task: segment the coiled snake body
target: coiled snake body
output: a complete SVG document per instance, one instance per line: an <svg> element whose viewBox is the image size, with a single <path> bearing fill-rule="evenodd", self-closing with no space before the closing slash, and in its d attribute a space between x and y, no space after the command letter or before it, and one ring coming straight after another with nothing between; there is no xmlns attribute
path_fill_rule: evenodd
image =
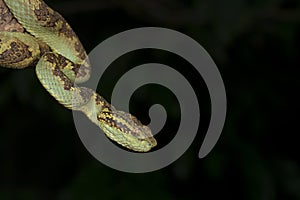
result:
<svg viewBox="0 0 300 200"><path fill-rule="evenodd" d="M37 76L41 83L50 94L61 104L69 109L81 111L94 123L101 128L108 137L125 147L135 151L146 152L156 145L156 141L153 137L150 129L130 114L117 110L98 94L89 88L74 85L88 80L90 76L90 68L86 52L83 47L78 38L70 26L61 15L53 10L41 0L3 0L9 9L6 14L11 14L26 31L22 32L0 31L0 65L4 67L21 69L30 66L35 66ZM3 15L3 8L0 13Z"/></svg>

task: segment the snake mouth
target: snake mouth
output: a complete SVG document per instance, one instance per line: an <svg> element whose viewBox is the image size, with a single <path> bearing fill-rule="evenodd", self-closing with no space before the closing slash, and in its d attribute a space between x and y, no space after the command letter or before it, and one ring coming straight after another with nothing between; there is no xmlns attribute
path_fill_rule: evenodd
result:
<svg viewBox="0 0 300 200"><path fill-rule="evenodd" d="M97 117L100 123L100 126L104 132L109 138L123 146L138 152L146 152L151 150L151 148L156 147L157 143L151 132L150 128L142 124L137 118L132 115L128 113L122 111L112 110L110 111L100 112Z"/></svg>

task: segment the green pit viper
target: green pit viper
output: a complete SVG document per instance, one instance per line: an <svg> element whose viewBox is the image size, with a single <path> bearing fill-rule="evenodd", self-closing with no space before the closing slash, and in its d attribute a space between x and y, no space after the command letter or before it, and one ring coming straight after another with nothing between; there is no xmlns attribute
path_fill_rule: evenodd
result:
<svg viewBox="0 0 300 200"><path fill-rule="evenodd" d="M35 66L36 75L43 86L60 104L69 109L81 111L94 123L101 128L109 138L123 146L134 151L143 152L147 152L157 144L151 132L150 128L142 124L137 118L130 114L117 110L98 94L89 88L76 86L78 84L88 80L91 72L87 54L75 33L67 22L60 14L49 7L46 3L41 0L3 0L8 9L2 8L0 14L4 18L10 15L25 29L22 32L6 31L0 31L0 66L11 68L20 69L30 66Z"/></svg>

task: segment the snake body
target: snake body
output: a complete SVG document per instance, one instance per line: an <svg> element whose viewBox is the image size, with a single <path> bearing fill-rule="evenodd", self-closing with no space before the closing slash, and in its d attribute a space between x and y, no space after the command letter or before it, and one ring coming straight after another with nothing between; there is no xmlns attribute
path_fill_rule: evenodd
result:
<svg viewBox="0 0 300 200"><path fill-rule="evenodd" d="M50 8L46 3L41 0L3 0L13 16L21 25L26 30L23 32L0 31L0 65L4 67L21 69L32 65L36 66L36 73L39 80L46 90L61 104L69 109L81 111L94 123L101 128L108 137L114 141L125 147L135 151L144 152L149 151L152 147L156 146L156 141L152 135L151 130L140 122L137 118L130 114L117 110L102 97L91 89L75 85L86 81L89 79L91 71L87 55L81 43L72 28L60 14Z"/></svg>

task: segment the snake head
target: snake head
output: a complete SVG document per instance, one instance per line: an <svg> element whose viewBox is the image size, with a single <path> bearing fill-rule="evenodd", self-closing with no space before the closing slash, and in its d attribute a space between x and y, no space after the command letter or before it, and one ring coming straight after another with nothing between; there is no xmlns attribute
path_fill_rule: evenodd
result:
<svg viewBox="0 0 300 200"><path fill-rule="evenodd" d="M114 109L108 109L101 112L97 114L98 121L100 122L100 126L105 133L109 138L123 146L132 150L142 152L146 152L157 145L157 143L152 134L150 128L142 124L137 118L130 114L122 111L118 111Z"/></svg>

